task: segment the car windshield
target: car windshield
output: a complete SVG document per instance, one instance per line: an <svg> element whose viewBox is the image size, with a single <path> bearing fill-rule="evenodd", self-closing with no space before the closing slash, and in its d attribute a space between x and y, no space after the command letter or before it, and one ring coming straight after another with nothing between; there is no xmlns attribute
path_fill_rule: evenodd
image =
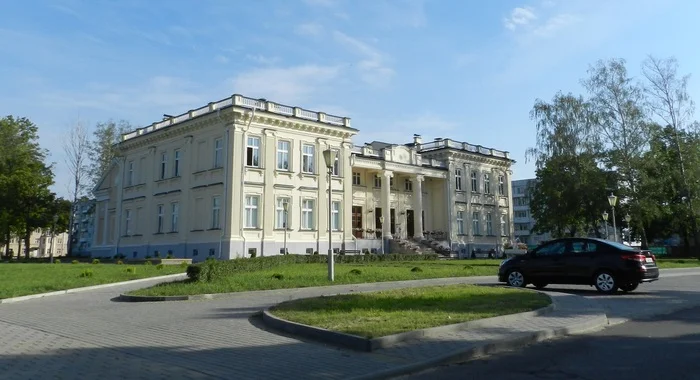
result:
<svg viewBox="0 0 700 380"><path fill-rule="evenodd" d="M632 252L636 252L640 250L639 249L623 244L617 242L599 239L595 239L595 240L599 240L618 249Z"/></svg>

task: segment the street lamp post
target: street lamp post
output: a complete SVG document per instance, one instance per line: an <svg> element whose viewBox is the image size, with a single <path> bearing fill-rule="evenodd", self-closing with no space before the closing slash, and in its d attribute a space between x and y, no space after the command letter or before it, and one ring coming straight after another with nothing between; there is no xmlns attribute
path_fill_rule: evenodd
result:
<svg viewBox="0 0 700 380"><path fill-rule="evenodd" d="M283 221L284 235L284 239L283 254L287 256L287 241L288 225L287 227L288 219L288 201L284 201L283 204L284 219Z"/></svg>
<svg viewBox="0 0 700 380"><path fill-rule="evenodd" d="M53 218L53 222L51 232L51 237L49 249L50 251L50 262L53 263L54 261L54 254L53 244L55 233L55 227L58 219L58 215L54 215Z"/></svg>
<svg viewBox="0 0 700 380"><path fill-rule="evenodd" d="M332 180L333 168L337 153L331 149L327 149L323 151L324 158L328 172L328 229L329 235L328 258L328 277L329 281L334 281L334 260L332 246Z"/></svg>
<svg viewBox="0 0 700 380"><path fill-rule="evenodd" d="M631 227L630 222L631 220L631 216L627 213L624 219L626 221L628 228L628 235L629 245L631 246L632 241L631 236Z"/></svg>
<svg viewBox="0 0 700 380"><path fill-rule="evenodd" d="M379 217L380 227L380 235L381 241L380 250L380 254L384 254L384 238L383 231L384 217L382 216Z"/></svg>
<svg viewBox="0 0 700 380"><path fill-rule="evenodd" d="M607 222L608 218L608 214L607 211L604 211L602 215L605 225L605 229L606 239L609 239L609 232Z"/></svg>
<svg viewBox="0 0 700 380"><path fill-rule="evenodd" d="M616 242L618 241L617 236L616 224L615 211L615 206L617 202L617 198L612 192L608 197L608 201L609 203L612 208L612 218L614 234L614 241Z"/></svg>

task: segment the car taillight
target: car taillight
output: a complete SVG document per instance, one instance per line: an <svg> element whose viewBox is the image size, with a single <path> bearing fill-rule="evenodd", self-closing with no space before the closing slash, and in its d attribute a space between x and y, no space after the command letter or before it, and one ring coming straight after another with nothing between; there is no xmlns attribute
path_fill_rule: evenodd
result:
<svg viewBox="0 0 700 380"><path fill-rule="evenodd" d="M624 260L630 260L642 262L646 262L646 256L642 254L630 254L628 255L623 255L620 257Z"/></svg>

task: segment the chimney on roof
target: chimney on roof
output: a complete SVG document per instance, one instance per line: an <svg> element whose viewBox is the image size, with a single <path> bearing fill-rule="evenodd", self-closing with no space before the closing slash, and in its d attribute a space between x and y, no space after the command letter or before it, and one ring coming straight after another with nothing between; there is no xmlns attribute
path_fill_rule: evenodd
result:
<svg viewBox="0 0 700 380"><path fill-rule="evenodd" d="M417 134L414 134L413 137L413 141L415 145L419 145L422 144L422 139L421 135Z"/></svg>

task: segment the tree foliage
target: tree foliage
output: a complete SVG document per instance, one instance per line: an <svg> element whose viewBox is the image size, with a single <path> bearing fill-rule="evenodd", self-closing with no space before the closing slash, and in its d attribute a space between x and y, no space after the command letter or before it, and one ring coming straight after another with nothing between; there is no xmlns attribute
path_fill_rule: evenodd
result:
<svg viewBox="0 0 700 380"><path fill-rule="evenodd" d="M97 124L93 134L93 140L89 149L93 160L90 167L90 176L92 187L96 186L104 175L110 168L113 160L117 155L116 145L120 140L121 134L125 133L133 129L129 122L122 120L116 122L111 119L106 122L101 122Z"/></svg>

